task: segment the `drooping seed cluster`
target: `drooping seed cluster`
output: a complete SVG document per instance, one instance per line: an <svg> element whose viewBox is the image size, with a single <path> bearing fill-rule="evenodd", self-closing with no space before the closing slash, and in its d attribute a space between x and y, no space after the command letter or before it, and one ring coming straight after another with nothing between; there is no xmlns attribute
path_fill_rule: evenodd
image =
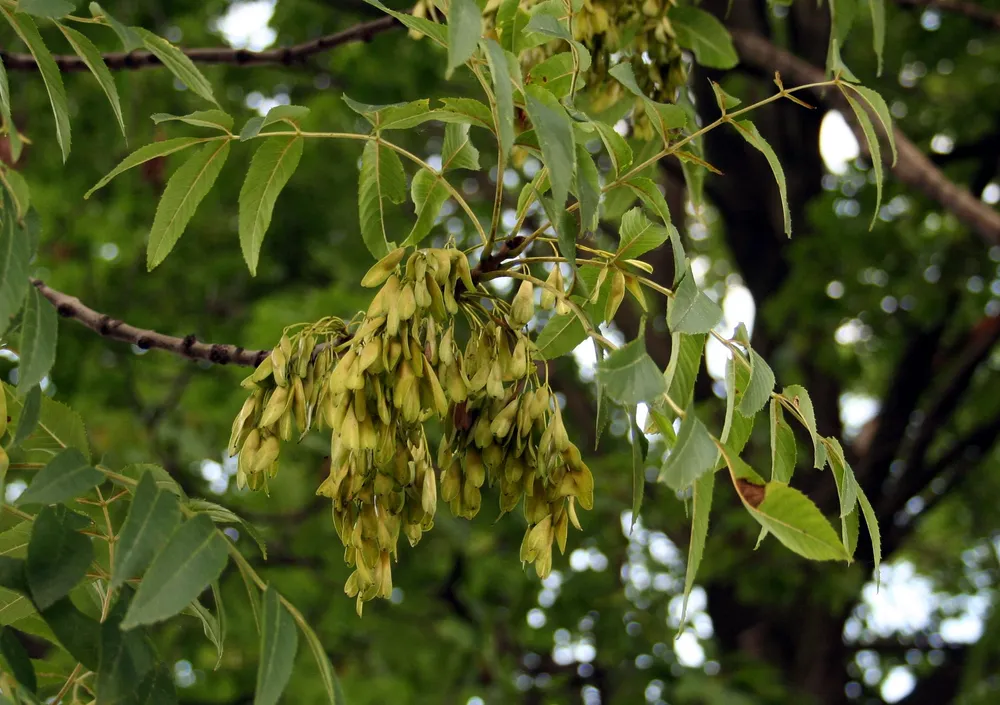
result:
<svg viewBox="0 0 1000 705"><path fill-rule="evenodd" d="M322 396L325 381L335 361L333 345L346 336L346 326L339 318L326 318L303 329L295 335L294 342L287 334L283 335L278 345L241 384L252 391L234 421L229 446L229 456L238 455L237 488L266 489L268 480L277 473L280 448L279 440L290 441L293 436L293 425L301 438L312 426L316 409Z"/></svg>
<svg viewBox="0 0 1000 705"><path fill-rule="evenodd" d="M321 328L326 337L320 348L312 326L283 341L245 382L253 391L236 420L229 452L240 452L238 480L253 488L263 487L276 469L278 439L290 439L293 419L298 431L323 427L331 432L330 473L316 492L332 500L334 525L345 547L345 561L354 568L344 590L356 599L359 614L364 601L392 594L391 564L396 558L400 533L414 546L433 525L439 493L456 517L472 518L481 510L483 486L499 486L501 513L512 511L522 499L528 526L520 554L543 578L551 570L553 541L564 551L569 522L578 527L576 503L589 510L593 503L593 479L577 448L570 442L555 397L539 377L532 353L534 345L523 329L535 313L533 284L525 280L509 304L477 289L464 253L452 248L416 250L402 264L407 251L401 248L389 254L365 275L362 285L380 288L367 311L347 334L327 320ZM428 437L440 434L435 458ZM553 306L551 290L542 303ZM466 337L464 347L455 338Z"/></svg>

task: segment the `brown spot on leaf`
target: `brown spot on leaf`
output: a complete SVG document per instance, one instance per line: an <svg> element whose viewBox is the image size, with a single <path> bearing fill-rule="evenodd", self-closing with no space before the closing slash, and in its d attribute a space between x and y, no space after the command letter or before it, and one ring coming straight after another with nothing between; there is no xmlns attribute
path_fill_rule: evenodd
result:
<svg viewBox="0 0 1000 705"><path fill-rule="evenodd" d="M765 486L753 483L741 478L735 480L737 489L745 502L755 509L761 504L765 497L766 491Z"/></svg>

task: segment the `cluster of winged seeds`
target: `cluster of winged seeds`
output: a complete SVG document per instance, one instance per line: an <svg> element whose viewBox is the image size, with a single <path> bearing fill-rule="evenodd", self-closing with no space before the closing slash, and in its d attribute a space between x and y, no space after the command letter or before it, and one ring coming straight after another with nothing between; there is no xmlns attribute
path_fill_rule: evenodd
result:
<svg viewBox="0 0 1000 705"><path fill-rule="evenodd" d="M364 601L392 594L391 570L401 532L413 546L433 526L439 495L455 516L472 519L480 510L484 485L499 488L500 513L510 512L521 502L528 523L521 549L522 561L532 563L541 578L551 571L553 543L565 550L569 522L579 528L575 505L593 507L593 478L575 445L569 440L555 395L539 378L533 355L534 345L523 329L535 313L533 284L524 281L509 304L477 289L465 254L454 248L416 250L404 261L406 250L400 247L367 272L361 284L379 289L366 313L348 327L336 319L325 319L284 338L243 385L253 390L233 425L230 454L239 453L237 484L258 490L276 473L280 441L291 439L293 422L300 436L313 427L331 432L330 473L316 492L332 499L334 525L346 549L345 561L355 569L344 588L360 612ZM438 442L435 454L429 436ZM551 294L542 303L552 305Z"/></svg>
<svg viewBox="0 0 1000 705"><path fill-rule="evenodd" d="M523 14L531 11L551 13L560 18L571 17L570 30L573 36L590 53L590 66L580 74L580 84L593 112L603 112L623 100L631 100L635 97L608 75L609 68L624 59L631 63L637 83L645 95L658 102L674 103L677 90L686 83L687 73L668 13L677 0L505 0L489 0L483 13L488 27L501 29L509 23L524 27L525 22L517 23L511 10L515 4ZM540 33L528 33L527 46L515 48L526 74L558 53L566 51L566 44ZM643 102L634 99L634 124L637 138L650 139L655 134L648 120L643 114ZM441 0L419 0L412 9L414 15L442 21ZM421 36L412 30L411 35ZM567 8L571 4L572 14Z"/></svg>

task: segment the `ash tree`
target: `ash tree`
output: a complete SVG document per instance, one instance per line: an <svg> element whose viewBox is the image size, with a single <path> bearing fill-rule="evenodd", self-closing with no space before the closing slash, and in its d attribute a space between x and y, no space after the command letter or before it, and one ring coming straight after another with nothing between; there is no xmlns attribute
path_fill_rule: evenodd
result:
<svg viewBox="0 0 1000 705"><path fill-rule="evenodd" d="M999 653L991 607L997 579L997 341L1000 336L1000 141L997 136L1000 7L933 0L720 3L677 0L420 0L415 3L137 3L121 9L61 0L0 0L6 42L0 54L0 339L5 380L0 401L0 701L12 703L493 703L993 702ZM271 12L272 46L232 46L233 26L258 11ZM840 124L839 159L823 145Z"/></svg>

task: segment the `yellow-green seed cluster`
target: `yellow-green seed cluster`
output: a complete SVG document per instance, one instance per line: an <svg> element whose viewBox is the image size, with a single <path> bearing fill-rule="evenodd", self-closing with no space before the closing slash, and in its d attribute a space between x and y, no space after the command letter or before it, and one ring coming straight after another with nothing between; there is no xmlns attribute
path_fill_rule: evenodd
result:
<svg viewBox="0 0 1000 705"><path fill-rule="evenodd" d="M454 248L417 250L408 256L401 247L372 267L361 282L366 287L380 287L365 315L349 330L330 319L286 337L245 383L253 390L235 423L229 452L240 452L238 481L256 490L276 471L279 439L289 440L292 429L326 428L331 432L330 472L316 492L333 500L333 523L345 547L345 562L354 568L344 590L356 599L359 613L364 601L392 594L391 565L402 533L412 546L433 526L439 493L454 515L471 519L481 510L483 486L499 486L501 512L509 512L523 499L528 526L520 556L543 577L551 570L553 541L564 551L569 522L579 527L575 506L593 507L593 479L577 448L569 441L554 394L539 378L525 326L534 314L534 287L524 280L510 303L491 299L489 309L478 301L488 294L477 289L465 254ZM435 458L430 450L427 422L437 420L443 429ZM456 327L459 312L467 325ZM463 347L455 338L467 338Z"/></svg>

